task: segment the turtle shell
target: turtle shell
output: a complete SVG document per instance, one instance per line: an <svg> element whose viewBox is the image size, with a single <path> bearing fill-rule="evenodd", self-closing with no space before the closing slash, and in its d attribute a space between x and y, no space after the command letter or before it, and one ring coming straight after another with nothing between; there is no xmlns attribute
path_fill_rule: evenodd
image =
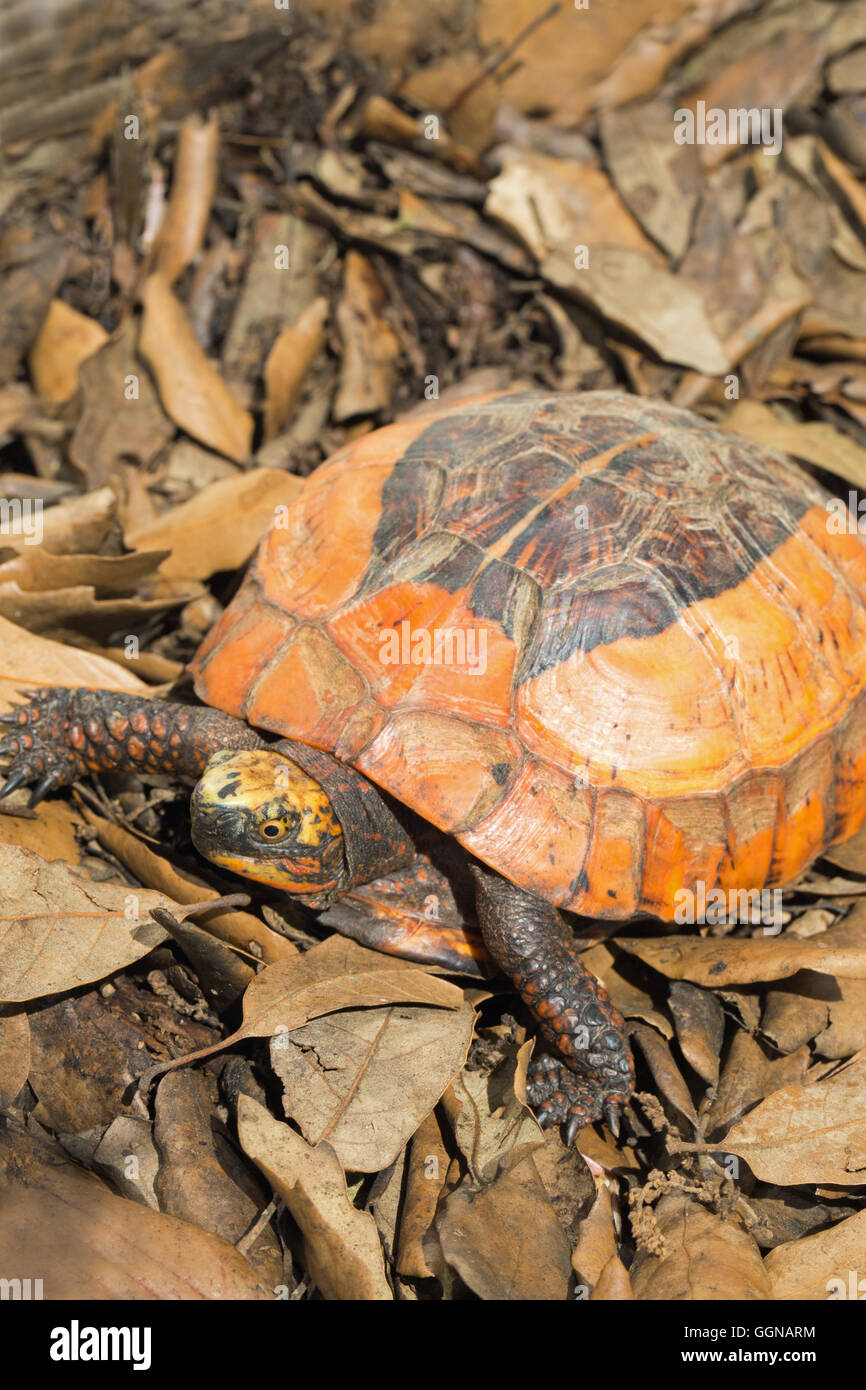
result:
<svg viewBox="0 0 866 1390"><path fill-rule="evenodd" d="M523 392L486 398L376 431L345 447L311 476L299 498L266 535L250 574L193 663L202 699L261 728L332 751L514 882L574 912L617 918L642 910L670 919L683 889L753 889L788 881L829 844L854 832L866 814L866 547L854 528L834 526L824 491L789 462L667 404L604 391L575 395Z"/></svg>

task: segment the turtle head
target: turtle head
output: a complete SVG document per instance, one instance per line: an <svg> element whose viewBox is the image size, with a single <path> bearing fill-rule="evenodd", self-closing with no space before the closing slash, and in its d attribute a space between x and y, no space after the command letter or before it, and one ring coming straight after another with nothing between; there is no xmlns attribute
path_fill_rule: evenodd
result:
<svg viewBox="0 0 866 1390"><path fill-rule="evenodd" d="M342 887L346 866L343 834L329 798L323 787L283 754L265 749L217 752L210 758L191 798L191 836L198 851L214 863L235 873L275 886L317 907Z"/></svg>

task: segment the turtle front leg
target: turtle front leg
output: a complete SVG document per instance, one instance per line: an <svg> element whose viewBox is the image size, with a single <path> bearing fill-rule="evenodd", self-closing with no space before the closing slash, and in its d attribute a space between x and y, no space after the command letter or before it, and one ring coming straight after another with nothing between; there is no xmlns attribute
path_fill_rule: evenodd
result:
<svg viewBox="0 0 866 1390"><path fill-rule="evenodd" d="M533 1059L526 1092L542 1126L565 1122L569 1144L579 1128L604 1116L615 1136L619 1129L619 1116L634 1087L634 1064L624 1032L624 1021L598 979L582 964L566 924L554 906L479 865L473 867L483 942L502 970L509 976L538 1021L542 1035L559 1056Z"/></svg>
<svg viewBox="0 0 866 1390"><path fill-rule="evenodd" d="M12 727L0 740L0 757L8 761L6 781L0 793L0 799L22 785L36 783L29 802L32 807L48 793L94 771L123 771L174 774L198 779L210 757L219 750L262 747L266 744L241 720L208 708L182 705L128 694L79 688L47 687L37 690L31 698L0 717L0 722Z"/></svg>

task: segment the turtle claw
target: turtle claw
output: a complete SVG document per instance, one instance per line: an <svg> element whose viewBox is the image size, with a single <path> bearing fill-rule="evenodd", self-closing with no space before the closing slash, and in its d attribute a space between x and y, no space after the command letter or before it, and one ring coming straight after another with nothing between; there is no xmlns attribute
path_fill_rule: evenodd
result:
<svg viewBox="0 0 866 1390"><path fill-rule="evenodd" d="M623 1095L605 1094L604 1083L598 1078L579 1075L558 1058L543 1054L531 1062L527 1079L527 1100L536 1113L537 1122L543 1129L559 1124L565 1127L565 1143L572 1145L578 1132L588 1125L604 1119L615 1139L619 1137Z"/></svg>
<svg viewBox="0 0 866 1390"><path fill-rule="evenodd" d="M18 768L11 774L0 789L0 801L31 780L25 768Z"/></svg>

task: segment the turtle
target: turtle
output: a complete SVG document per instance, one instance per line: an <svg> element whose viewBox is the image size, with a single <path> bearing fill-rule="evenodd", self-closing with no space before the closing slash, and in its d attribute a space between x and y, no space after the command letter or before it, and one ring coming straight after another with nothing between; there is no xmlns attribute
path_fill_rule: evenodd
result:
<svg viewBox="0 0 866 1390"><path fill-rule="evenodd" d="M192 780L191 835L197 850L223 868L281 889L366 944L453 968L498 969L509 978L537 1021L543 1048L530 1067L527 1094L542 1125L564 1124L569 1143L585 1124L605 1119L615 1134L635 1083L624 1019L581 956L582 937L638 915L674 922L684 895L760 890L790 881L829 845L854 833L866 813L866 547L855 525L834 524L829 494L792 462L671 404L612 391L515 390L477 398L391 424L353 439L312 473L295 501L277 515L238 589L191 663L198 705L100 691L45 687L2 717L11 727L0 747L10 766L3 793L33 782L32 802L92 769L174 772Z"/></svg>

